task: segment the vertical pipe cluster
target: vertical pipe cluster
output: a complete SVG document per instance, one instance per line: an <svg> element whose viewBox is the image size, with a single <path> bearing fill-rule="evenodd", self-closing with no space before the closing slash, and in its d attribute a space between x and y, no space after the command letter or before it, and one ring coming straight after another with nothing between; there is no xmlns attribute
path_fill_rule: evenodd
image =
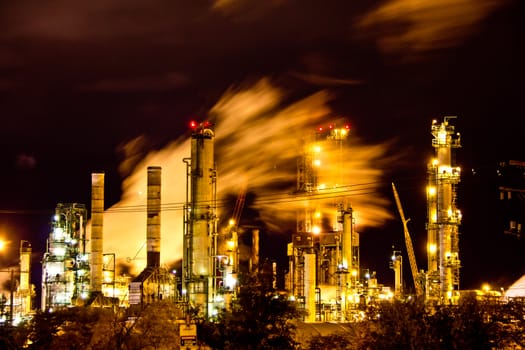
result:
<svg viewBox="0 0 525 350"><path fill-rule="evenodd" d="M155 166L150 166L147 170L147 267L160 267L160 246L161 242L160 219L161 195L161 167Z"/></svg>
<svg viewBox="0 0 525 350"><path fill-rule="evenodd" d="M104 203L104 183L105 173L92 173L91 213L91 253L90 257L91 273L91 293L102 293L103 275L103 225Z"/></svg>
<svg viewBox="0 0 525 350"><path fill-rule="evenodd" d="M310 322L315 322L316 318L316 297L315 299L316 291L316 254L312 253L304 254L304 286L305 308L308 312L305 321Z"/></svg>

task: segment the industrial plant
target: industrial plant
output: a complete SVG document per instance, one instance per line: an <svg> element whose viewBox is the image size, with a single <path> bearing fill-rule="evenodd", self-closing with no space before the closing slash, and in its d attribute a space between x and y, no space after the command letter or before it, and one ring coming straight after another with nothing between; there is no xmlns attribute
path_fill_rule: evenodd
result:
<svg viewBox="0 0 525 350"><path fill-rule="evenodd" d="M104 252L104 236L112 233L104 231L104 173L92 173L91 212L81 203L59 203L56 207L42 261L41 310L47 311L76 306L113 307L138 307L160 300L170 300L187 310L195 310L197 317L212 319L222 310L227 310L239 291L241 275L257 271L259 267L259 229L253 226L243 230L251 236L251 243L247 245L239 239L239 222L246 193L246 185L242 186L228 227L220 227L217 200L218 175L214 152L215 129L210 122L191 124L190 157L181 159L186 168L186 198L183 207L183 226L179 230L183 240L182 273L177 274L168 267L161 264L161 186L170 186L162 181L162 168L154 164L147 167L147 198L145 238L147 249L146 268L136 276L118 275L116 263L118 252ZM394 286L385 286L379 282L376 273L361 266L359 233L356 229L356 220L349 196L345 189L349 185L342 168L350 132L348 125L330 125L313 131L302 140L302 153L297 155L297 184L293 196L300 199L296 214L295 231L291 234L287 248L288 263L283 292L305 312L304 322L350 322L358 320L365 305L378 301L418 297L430 304L457 304L461 295L460 284L459 227L461 223L461 212L457 207L456 192L461 176L460 168L454 162L453 152L460 147L460 135L451 123L453 117L445 117L441 122L433 121L431 126L432 144L436 156L428 163L427 186L427 270L418 268L400 200L394 183L392 188L403 226L413 283L412 288L406 288L403 276L403 254L399 249L393 252L390 266L394 271ZM21 248L20 282L18 290L7 305L14 309L9 315L30 313L31 290L28 271L31 246L25 243Z"/></svg>

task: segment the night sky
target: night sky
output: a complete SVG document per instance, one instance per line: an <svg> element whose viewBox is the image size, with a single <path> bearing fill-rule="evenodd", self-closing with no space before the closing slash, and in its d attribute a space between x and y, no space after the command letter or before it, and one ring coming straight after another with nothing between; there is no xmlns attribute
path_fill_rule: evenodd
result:
<svg viewBox="0 0 525 350"><path fill-rule="evenodd" d="M425 269L425 201L426 165L433 152L430 130L432 119L457 115L451 122L462 135L462 148L457 151L457 161L463 172L457 203L464 216L460 229L461 289L479 288L484 281L505 289L525 272L525 239L503 234L505 217L499 201L497 165L510 159L525 161L523 118L524 44L523 2L491 0L367 1L245 1L231 0L201 1L157 0L76 2L62 0L54 1L0 1L0 162L0 236L12 242L11 251L3 252L0 261L4 267L15 262L19 239L31 240L36 264L41 260L51 215L57 203L76 202L90 204L92 171L106 172L106 207L120 201L122 183L130 173L128 143L142 136L142 147L133 155L136 162L150 151L162 149L171 142L188 136L188 121L207 119L210 111L226 92L266 79L287 94L281 103L300 100L321 91L331 94L326 121L341 116L352 125L352 133L367 145L384 145L389 140L396 140L389 154L402 154L403 161L394 161L382 167L381 190L369 194L388 199L392 218L382 225L361 229L361 265L377 271L381 283L392 284L394 272L387 268L392 247L404 251L403 232L389 184L395 181L407 217L420 269ZM286 250L272 251L272 243L263 242L263 252L274 258Z"/></svg>

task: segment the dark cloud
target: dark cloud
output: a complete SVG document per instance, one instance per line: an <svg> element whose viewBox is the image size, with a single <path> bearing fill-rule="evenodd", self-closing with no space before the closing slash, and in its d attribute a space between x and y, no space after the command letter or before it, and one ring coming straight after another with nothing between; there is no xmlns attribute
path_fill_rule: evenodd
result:
<svg viewBox="0 0 525 350"><path fill-rule="evenodd" d="M16 165L17 169L22 170L29 170L35 168L37 164L35 157L31 155L25 154L19 154L17 157L16 161Z"/></svg>
<svg viewBox="0 0 525 350"><path fill-rule="evenodd" d="M421 52L453 47L457 46L478 30L482 22L495 10L507 5L507 1L491 0L435 0L423 1L401 0L391 0L383 3L377 9L365 14L358 23L357 27L364 32L376 33L379 47L386 52L395 53L402 52L404 56L408 57Z"/></svg>

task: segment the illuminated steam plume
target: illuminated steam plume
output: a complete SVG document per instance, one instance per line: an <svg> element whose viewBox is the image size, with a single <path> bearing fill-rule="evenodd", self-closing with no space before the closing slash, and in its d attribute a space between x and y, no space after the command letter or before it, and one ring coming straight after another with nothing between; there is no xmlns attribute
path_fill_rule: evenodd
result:
<svg viewBox="0 0 525 350"><path fill-rule="evenodd" d="M277 232L281 232L283 223L295 226L295 209L304 204L304 198L293 196L296 184L296 158L302 148L302 139L320 125L336 122L328 105L331 96L324 90L289 104L284 104L285 92L272 85L269 80L263 79L249 89L229 90L210 111L209 116L216 125L215 153L216 157L219 201L227 193L239 193L241 179L246 179L249 191L257 193L256 209L260 212L261 219ZM133 264L135 273L145 268L144 229L146 225L144 214L146 199L143 193L146 186L146 168L153 163L162 167L165 180L161 190L163 199L161 225L162 246L161 263L168 263L182 258L182 210L185 199L186 166L181 159L190 156L190 136L172 142L162 150L150 152L137 163L131 175L124 180L122 200L110 208L105 214L106 252L116 252L118 262ZM344 184L337 183L336 187L322 192L327 210L333 210L331 204L336 196L345 196L354 209L358 227L381 225L392 216L386 208L388 201L376 191L383 172L393 160L386 155L389 144L366 146L351 131L343 162L343 174ZM229 215L229 208L221 208L219 203L218 217ZM138 137L129 147L137 148L143 142ZM341 177L339 168L336 176ZM326 169L328 173L336 170Z"/></svg>

